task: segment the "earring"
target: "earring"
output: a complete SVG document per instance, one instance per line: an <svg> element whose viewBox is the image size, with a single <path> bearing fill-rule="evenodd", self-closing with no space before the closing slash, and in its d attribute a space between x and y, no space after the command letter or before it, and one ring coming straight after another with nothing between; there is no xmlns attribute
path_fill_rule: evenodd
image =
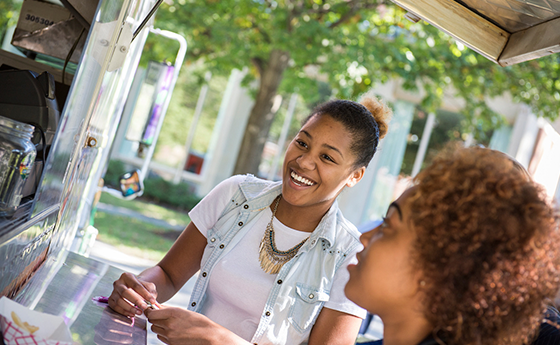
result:
<svg viewBox="0 0 560 345"><path fill-rule="evenodd" d="M419 284L421 285L419 286L423 286L422 287L426 285L426 282L423 280L421 280Z"/></svg>

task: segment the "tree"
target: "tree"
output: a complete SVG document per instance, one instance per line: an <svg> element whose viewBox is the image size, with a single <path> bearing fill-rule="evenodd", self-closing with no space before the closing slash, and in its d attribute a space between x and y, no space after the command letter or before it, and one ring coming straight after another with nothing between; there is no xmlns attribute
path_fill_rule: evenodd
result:
<svg viewBox="0 0 560 345"><path fill-rule="evenodd" d="M0 3L0 43L4 38L7 28L11 26L16 24L17 20L17 16L20 10L22 3L21 1L13 0L2 0Z"/></svg>
<svg viewBox="0 0 560 345"><path fill-rule="evenodd" d="M490 110L485 101L489 97L510 92L515 100L528 103L540 114L553 118L557 117L560 107L560 63L556 55L505 68L495 65L424 22L413 24L404 19L404 12L390 2L381 0L221 0L197 1L178 0L169 5L164 5L156 15L157 26L181 33L189 39L189 59L204 59L206 65L216 73L229 73L232 68L249 68L247 83L252 78L259 82L255 92L255 104L251 112L234 173L257 172L262 151L274 115L270 113L273 97L279 92L298 92L307 100L318 94L319 81L326 82L331 86L333 96L341 98L354 98L374 85L395 78L401 79L404 88L414 89L420 86L427 92L421 106L427 111L434 111L441 103L444 89L452 87L458 96L468 101L464 111L470 120L464 125L476 135L501 124L502 118Z"/></svg>

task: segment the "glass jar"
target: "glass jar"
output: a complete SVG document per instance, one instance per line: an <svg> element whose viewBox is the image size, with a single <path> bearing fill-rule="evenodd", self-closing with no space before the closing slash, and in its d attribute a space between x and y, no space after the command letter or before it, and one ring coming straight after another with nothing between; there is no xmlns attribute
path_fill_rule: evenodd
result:
<svg viewBox="0 0 560 345"><path fill-rule="evenodd" d="M25 182L30 173L36 157L36 149L31 140L34 130L34 126L23 123L4 117L0 116L0 216L11 216L15 212L21 201L22 195L22 190Z"/></svg>

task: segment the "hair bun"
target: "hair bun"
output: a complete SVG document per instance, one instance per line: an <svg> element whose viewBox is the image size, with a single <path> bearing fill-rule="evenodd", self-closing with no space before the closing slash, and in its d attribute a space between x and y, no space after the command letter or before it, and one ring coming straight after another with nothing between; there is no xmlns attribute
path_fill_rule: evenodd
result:
<svg viewBox="0 0 560 345"><path fill-rule="evenodd" d="M361 99L359 103L364 106L370 111L378 125L379 131L379 138L383 138L386 134L388 130L388 125L390 120L392 116L392 110L380 100L373 96L366 96Z"/></svg>

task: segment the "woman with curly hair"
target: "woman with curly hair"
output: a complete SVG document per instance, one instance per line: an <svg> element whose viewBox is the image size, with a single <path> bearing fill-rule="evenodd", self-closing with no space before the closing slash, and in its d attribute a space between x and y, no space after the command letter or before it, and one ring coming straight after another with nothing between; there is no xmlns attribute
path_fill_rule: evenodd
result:
<svg viewBox="0 0 560 345"><path fill-rule="evenodd" d="M358 264L348 266L350 278L344 290L348 298L381 318L384 325L384 344L448 344L497 344L502 345L527 344L535 339L547 308L545 303L556 295L560 286L559 216L547 201L543 190L524 175L523 171L515 167L515 162L499 152L481 148L456 148L441 155L414 179L415 184L390 206L382 225L361 236L365 248L357 254Z"/></svg>

